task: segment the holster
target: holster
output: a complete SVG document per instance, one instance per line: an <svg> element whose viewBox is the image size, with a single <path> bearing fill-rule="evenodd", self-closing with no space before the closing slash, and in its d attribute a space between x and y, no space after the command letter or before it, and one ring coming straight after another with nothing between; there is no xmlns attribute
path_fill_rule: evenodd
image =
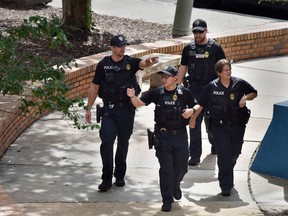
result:
<svg viewBox="0 0 288 216"><path fill-rule="evenodd" d="M149 149L152 149L154 145L154 148L158 146L158 140L156 135L154 131L153 133L150 129L147 129L148 141L148 145Z"/></svg>
<svg viewBox="0 0 288 216"><path fill-rule="evenodd" d="M183 81L183 85L185 88L189 88L190 87L189 80L188 76L184 76Z"/></svg>
<svg viewBox="0 0 288 216"><path fill-rule="evenodd" d="M240 117L240 123L247 124L250 118L251 114L251 110L246 107L245 106L242 110L241 108Z"/></svg>
<svg viewBox="0 0 288 216"><path fill-rule="evenodd" d="M208 137L209 142L212 144L214 140L214 137L211 131L212 118L211 117L209 113L210 112L204 111L203 116L204 121L206 129L206 130Z"/></svg>
<svg viewBox="0 0 288 216"><path fill-rule="evenodd" d="M206 131L207 133L211 131L211 124L212 120L211 117L209 113L204 111L203 113L204 121L206 129Z"/></svg>
<svg viewBox="0 0 288 216"><path fill-rule="evenodd" d="M98 103L96 106L96 122L99 123L100 123L100 120L102 115L103 107L101 107Z"/></svg>

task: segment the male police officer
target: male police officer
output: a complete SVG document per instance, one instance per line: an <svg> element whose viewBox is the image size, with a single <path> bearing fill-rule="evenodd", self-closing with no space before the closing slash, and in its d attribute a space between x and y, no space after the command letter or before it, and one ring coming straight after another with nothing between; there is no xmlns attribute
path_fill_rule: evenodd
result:
<svg viewBox="0 0 288 216"><path fill-rule="evenodd" d="M130 99L127 95L127 87L134 87L138 94L140 89L137 83L135 74L139 69L143 69L149 67L158 62L158 57L153 57L148 59L142 60L138 58L133 58L125 54L125 48L128 43L123 35L116 35L110 39L110 45L113 55L104 57L104 59L99 62L96 69L94 78L90 86L88 94L88 108L85 117L87 122L91 124L91 108L98 96L102 98L103 102L103 107L100 134L101 141L100 152L103 166L102 173L102 182L98 187L100 191L104 192L111 188L113 174L116 179L115 185L121 187L125 186L126 163L129 141L133 128L135 114L135 110L131 104ZM113 145L117 135L117 148L115 158L115 169L113 173Z"/></svg>
<svg viewBox="0 0 288 216"><path fill-rule="evenodd" d="M188 71L189 88L191 91L195 99L198 100L204 89L209 82L217 78L214 67L216 62L220 59L226 58L223 50L219 43L218 43L213 39L207 37L206 35L208 31L207 27L207 23L202 19L198 19L193 22L192 31L194 35L194 40L192 40L190 44L185 47L184 48L182 53L181 64L179 68L179 76L178 83L183 82L184 77L187 71ZM203 119L203 112L196 118L196 128L190 128L190 159L188 163L189 165L194 166L199 163L202 152L201 124ZM214 148L212 144L211 152L214 154L216 153Z"/></svg>

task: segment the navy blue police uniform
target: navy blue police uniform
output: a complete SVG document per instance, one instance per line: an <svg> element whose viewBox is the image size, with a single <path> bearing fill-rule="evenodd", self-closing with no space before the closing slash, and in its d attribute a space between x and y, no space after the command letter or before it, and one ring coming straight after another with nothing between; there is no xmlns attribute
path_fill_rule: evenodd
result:
<svg viewBox="0 0 288 216"><path fill-rule="evenodd" d="M135 74L139 69L140 58L134 58L124 55L124 58L118 62L114 62L111 56L107 56L98 63L93 81L94 84L100 85L99 97L103 99L103 106L101 126L100 131L99 130L101 141L100 152L103 166L102 173L102 177L101 177L107 188L111 187L113 174L116 180L116 181L123 180L126 173L126 167L127 169L126 161L130 137L133 131L133 127L135 114L135 109L131 103L130 99L127 95L127 88L135 87L137 94L141 91L137 83ZM113 173L113 144L117 136L117 147L115 157L115 169Z"/></svg>
<svg viewBox="0 0 288 216"><path fill-rule="evenodd" d="M234 179L233 170L238 158L241 153L246 125L250 116L250 112L246 106L242 108L239 107L239 102L243 96L253 92L257 94L257 91L246 81L240 78L232 77L228 88L222 85L219 78L209 83L199 100L199 105L209 110L211 121L211 128L214 138L214 144L217 150L217 162L219 171L218 174L218 178L221 190L229 192L228 196L234 185Z"/></svg>
<svg viewBox="0 0 288 216"><path fill-rule="evenodd" d="M188 45L184 47L181 60L181 65L187 65L188 69L188 73L189 87L195 99L198 100L206 86L209 82L217 78L215 71L215 65L218 60L225 58L225 54L222 48L218 42L213 39L209 39L207 45L201 45L197 44L194 40ZM202 143L201 128L201 124L203 120L203 111L198 116L196 120L196 124L195 128L190 128L190 158L189 165L195 165L200 162L200 158L202 153Z"/></svg>
<svg viewBox="0 0 288 216"><path fill-rule="evenodd" d="M160 189L163 203L169 206L174 200L173 195L175 199L180 199L181 197L180 183L188 170L187 163L189 157L188 144L188 137L186 127L189 123L189 119L184 119L182 116L183 109L194 106L195 101L190 91L181 85L179 85L172 91L168 91L162 86L148 92L139 99L147 105L154 102L155 106L154 116L155 126L154 131L158 139L158 143L155 147L156 151L156 156L158 159L160 166L159 174L160 178Z"/></svg>

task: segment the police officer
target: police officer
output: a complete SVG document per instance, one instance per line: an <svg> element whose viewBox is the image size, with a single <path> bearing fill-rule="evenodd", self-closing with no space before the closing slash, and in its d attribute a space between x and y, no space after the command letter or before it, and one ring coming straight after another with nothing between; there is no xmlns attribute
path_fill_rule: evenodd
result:
<svg viewBox="0 0 288 216"><path fill-rule="evenodd" d="M88 93L88 108L85 117L87 122L91 124L91 109L98 95L103 101L103 108L100 132L100 137L102 142L100 148L100 152L103 166L102 173L102 182L98 187L100 191L104 192L111 188L113 174L116 179L115 185L121 187L125 186L126 160L128 150L129 140L133 130L135 111L127 94L127 87L133 86L136 90L136 95L141 91L137 83L135 74L139 69L143 69L157 63L158 59L156 56L148 59L142 60L138 58L133 58L125 54L125 48L128 43L123 35L116 35L111 38L110 45L112 52L112 56L107 56L98 63L93 80ZM113 173L113 145L117 135L117 146L115 158L115 169Z"/></svg>
<svg viewBox="0 0 288 216"><path fill-rule="evenodd" d="M231 76L231 65L229 61L225 59L221 59L216 63L215 67L217 74L220 77L209 83L199 100L199 104L195 106L196 112L191 119L193 120L202 109L203 107L208 109L211 115L212 125L211 123L211 128L214 138L214 143L217 150L218 178L221 190L221 194L224 196L229 196L234 185L234 179L233 170L242 148L243 141L246 125L250 116L250 111L246 106L246 101L253 100L257 95L257 91L245 80Z"/></svg>
<svg viewBox="0 0 288 216"><path fill-rule="evenodd" d="M139 99L139 98L135 96L135 90L128 88L127 93L131 100L132 104L136 107L146 105L146 106L153 102L155 105L155 114L154 119L156 124L154 130L158 141L155 147L157 156L160 166L159 174L160 178L160 188L163 204L161 210L164 211L171 211L171 206L174 199L179 200L183 196L180 187L180 183L188 170L187 163L189 157L188 144L188 137L186 127L189 123L190 111L187 115L187 110L195 105L195 101L190 91L181 85L176 84L178 76L177 75L178 71L175 67L169 66L158 73L161 75L161 86L148 92Z"/></svg>
<svg viewBox="0 0 288 216"><path fill-rule="evenodd" d="M192 27L192 31L194 35L194 38L189 45L185 46L182 52L181 64L179 68L179 78L178 83L182 83L186 73L188 70L188 75L189 87L194 97L198 100L204 89L209 82L213 80L217 77L214 70L216 62L221 59L225 58L224 52L220 44L213 39L207 37L207 24L204 20L200 19L196 19L193 23ZM201 125L203 118L203 111L198 117L196 122L196 126L194 129L190 128L190 159L188 163L189 165L194 166L200 162L200 158L202 153L202 146ZM216 155L216 151L213 145L211 147L211 153ZM212 138L211 133L209 132L207 137ZM208 140L212 143L212 139Z"/></svg>

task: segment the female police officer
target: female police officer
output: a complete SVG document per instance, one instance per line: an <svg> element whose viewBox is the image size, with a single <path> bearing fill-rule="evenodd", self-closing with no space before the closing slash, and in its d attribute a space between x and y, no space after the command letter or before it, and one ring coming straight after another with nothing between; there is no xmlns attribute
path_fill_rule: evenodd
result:
<svg viewBox="0 0 288 216"><path fill-rule="evenodd" d="M178 200L183 196L180 187L180 183L188 170L187 163L189 155L188 146L188 137L186 127L188 124L190 115L186 114L187 108L196 105L193 97L189 90L180 85L176 85L178 71L175 67L169 66L168 67L157 73L161 75L161 80L162 86L148 92L139 99L135 95L135 90L130 88L127 89L127 93L131 100L132 104L136 107L150 104L151 102L155 103L155 115L154 119L156 123L154 132L158 140L158 145L155 147L156 151L156 155L160 164L160 168L159 172L160 178L160 188L163 204L161 210L164 211L171 211L171 205L173 201L173 197Z"/></svg>
<svg viewBox="0 0 288 216"><path fill-rule="evenodd" d="M215 145L217 153L217 162L219 171L218 174L218 178L223 196L230 196L230 192L234 185L234 181L233 170L242 148L243 140L246 124L250 116L250 112L246 106L246 101L254 99L257 95L257 91L245 80L231 76L231 65L229 61L225 59L221 59L216 63L215 68L218 78L208 84L198 102L200 102L194 108L196 112L191 119L191 123L201 111L203 107L208 109L211 116L210 123L211 121L211 131L215 140Z"/></svg>

